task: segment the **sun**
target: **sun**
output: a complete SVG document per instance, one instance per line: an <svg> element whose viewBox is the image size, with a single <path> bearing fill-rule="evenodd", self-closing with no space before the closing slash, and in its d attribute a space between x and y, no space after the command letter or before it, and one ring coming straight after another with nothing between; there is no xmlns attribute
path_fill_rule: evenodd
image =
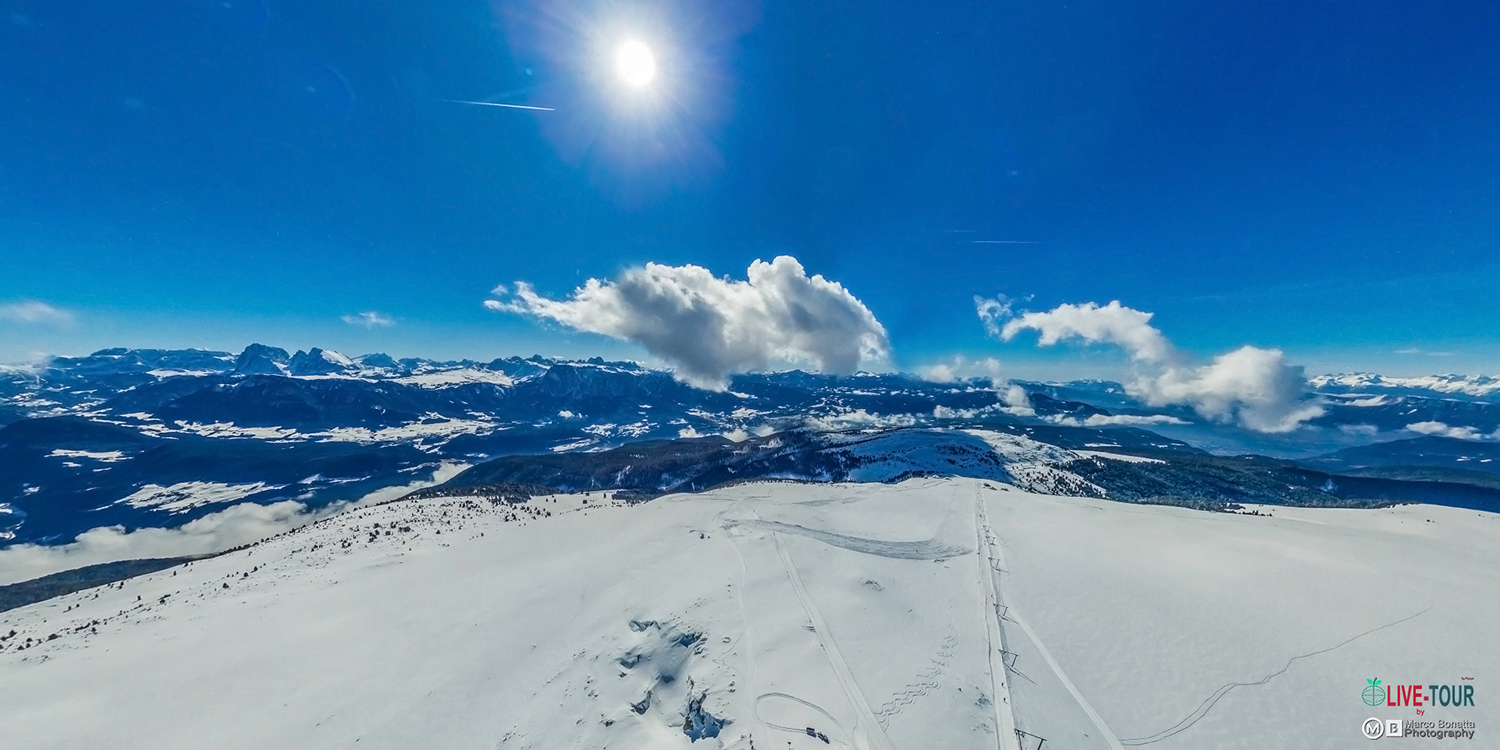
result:
<svg viewBox="0 0 1500 750"><path fill-rule="evenodd" d="M619 47L615 56L615 72L625 84L637 88L643 88L652 82L656 75L657 69L656 59L650 48L639 40L629 40Z"/></svg>

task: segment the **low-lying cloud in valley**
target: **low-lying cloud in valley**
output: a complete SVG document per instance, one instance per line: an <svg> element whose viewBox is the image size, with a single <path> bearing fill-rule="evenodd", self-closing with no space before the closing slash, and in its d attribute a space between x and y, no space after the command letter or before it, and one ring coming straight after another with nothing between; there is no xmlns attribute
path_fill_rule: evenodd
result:
<svg viewBox="0 0 1500 750"><path fill-rule="evenodd" d="M997 387L1004 383L1001 373L1001 363L993 357L975 360L971 360L961 355L956 355L951 360L917 368L917 375L927 381L937 383L949 383L979 377L986 377Z"/></svg>
<svg viewBox="0 0 1500 750"><path fill-rule="evenodd" d="M634 343L672 365L677 378L696 387L723 392L732 374L766 369L779 362L806 364L824 371L847 374L867 363L885 360L891 351L887 332L871 311L840 284L817 274L809 277L798 260L782 255L769 263L757 260L748 268L746 281L714 276L708 269L693 265L669 266L653 263L629 269L613 280L590 279L565 299L544 298L528 282L515 282L513 290L501 285L484 304L489 309L551 321L566 327Z"/></svg>
<svg viewBox="0 0 1500 750"><path fill-rule="evenodd" d="M0 585L28 580L58 572L95 564L136 559L183 557L214 554L290 531L351 509L395 500L413 491L447 481L469 465L457 462L443 462L431 478L376 490L353 502L340 502L314 510L293 499L265 505L248 502L237 504L171 528L142 528L127 532L122 526L97 527L81 533L70 543L55 545L19 544L0 549Z"/></svg>
<svg viewBox="0 0 1500 750"><path fill-rule="evenodd" d="M1115 345L1124 350L1138 369L1137 377L1125 386L1128 393L1152 406L1186 405L1203 417L1220 422L1237 422L1248 429L1268 433L1285 433L1324 413L1322 404L1306 398L1307 382L1302 367L1288 363L1282 350L1246 346L1214 357L1207 365L1195 365L1149 322L1154 314L1129 308L1115 301L1103 306L1093 303L1060 305L1051 311L1013 314L1007 300L975 297L976 311L989 333L1008 342L1024 331L1037 331L1039 346L1049 346L1069 340Z"/></svg>
<svg viewBox="0 0 1500 750"><path fill-rule="evenodd" d="M1450 425L1440 421L1423 421L1406 425L1405 430L1423 435L1444 437L1474 441L1500 439L1500 430L1493 433L1486 433L1472 426L1456 425Z"/></svg>

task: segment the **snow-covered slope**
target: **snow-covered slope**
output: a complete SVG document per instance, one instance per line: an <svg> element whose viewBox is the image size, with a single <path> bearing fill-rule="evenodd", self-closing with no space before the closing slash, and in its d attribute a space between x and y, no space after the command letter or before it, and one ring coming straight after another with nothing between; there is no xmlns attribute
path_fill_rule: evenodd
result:
<svg viewBox="0 0 1500 750"><path fill-rule="evenodd" d="M858 465L849 473L849 479L866 482L887 482L915 475L958 476L1006 481L1028 490L1050 494L1068 494L1102 497L1109 496L1104 489L1058 466L1083 457L1078 453L1022 436L988 430L903 430L833 437L831 442L848 450Z"/></svg>
<svg viewBox="0 0 1500 750"><path fill-rule="evenodd" d="M0 614L0 684L0 719L6 747L743 748L979 748L1088 747L1235 748L1363 746L1359 723L1368 716L1415 718L1412 709L1367 708L1358 692L1372 676L1394 685L1492 679L1500 664L1500 645L1482 630L1500 614L1500 520L1474 511L1414 506L1375 511L1274 509L1270 518L1031 494L991 480L917 478L896 485L755 483L624 507L602 495L538 498L517 507L473 497L408 501L361 509L241 551ZM1427 718L1475 720L1481 742L1492 741L1497 713L1482 684L1474 709L1428 708Z"/></svg>

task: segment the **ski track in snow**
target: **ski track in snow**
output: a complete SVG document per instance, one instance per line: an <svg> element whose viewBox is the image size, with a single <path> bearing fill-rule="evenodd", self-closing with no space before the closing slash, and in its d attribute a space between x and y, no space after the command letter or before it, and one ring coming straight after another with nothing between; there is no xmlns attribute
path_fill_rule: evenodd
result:
<svg viewBox="0 0 1500 750"><path fill-rule="evenodd" d="M920 674L914 682L910 683L877 709L875 713L883 728L889 728L891 718L901 713L902 709L939 687L939 679L952 656L957 640L951 634L944 639L937 657L930 660L933 666Z"/></svg>
<svg viewBox="0 0 1500 750"><path fill-rule="evenodd" d="M1431 606L1413 614L1365 631L1349 638L1333 646L1289 658L1282 668L1254 682L1239 682L1227 683L1212 694L1190 714L1177 723L1161 731L1145 737L1119 740L1120 744L1128 746L1142 746L1162 741L1189 729L1206 715L1221 699L1235 688L1259 686L1264 685L1288 671L1295 662L1333 651L1369 635L1401 624L1417 618L1431 610Z"/></svg>

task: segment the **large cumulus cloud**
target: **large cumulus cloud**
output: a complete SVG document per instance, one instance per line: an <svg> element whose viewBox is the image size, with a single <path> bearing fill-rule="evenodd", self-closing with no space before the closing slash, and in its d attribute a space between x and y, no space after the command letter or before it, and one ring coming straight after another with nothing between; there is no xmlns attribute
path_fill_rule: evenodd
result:
<svg viewBox="0 0 1500 750"><path fill-rule="evenodd" d="M1150 321L1153 314L1122 306L1117 300L1102 306L1092 302L1079 305L1063 304L1050 311L1012 314L1006 301L976 298L976 311L988 330L1007 342L1025 331L1037 331L1042 347L1071 340L1120 346L1138 367L1137 378L1126 386L1128 392L1153 406L1187 405L1206 418L1224 422L1234 421L1251 430L1270 433L1284 433L1325 412L1321 405L1304 397L1307 390L1303 368L1289 363L1281 350L1246 346L1217 356L1207 365L1193 365Z"/></svg>
<svg viewBox="0 0 1500 750"><path fill-rule="evenodd" d="M769 263L757 260L748 268L746 281L720 278L698 265L669 266L652 263L628 270L615 280L591 279L565 299L551 299L538 294L530 284L517 281L513 291L502 286L494 291L498 298L485 301L486 308L553 321L567 327L635 343L674 366L676 377L700 388L724 391L732 374L765 368L778 361L805 363L824 371L851 373L863 362L883 359L889 355L888 334L869 309L840 284L818 275L808 276L798 260L782 255Z"/></svg>

